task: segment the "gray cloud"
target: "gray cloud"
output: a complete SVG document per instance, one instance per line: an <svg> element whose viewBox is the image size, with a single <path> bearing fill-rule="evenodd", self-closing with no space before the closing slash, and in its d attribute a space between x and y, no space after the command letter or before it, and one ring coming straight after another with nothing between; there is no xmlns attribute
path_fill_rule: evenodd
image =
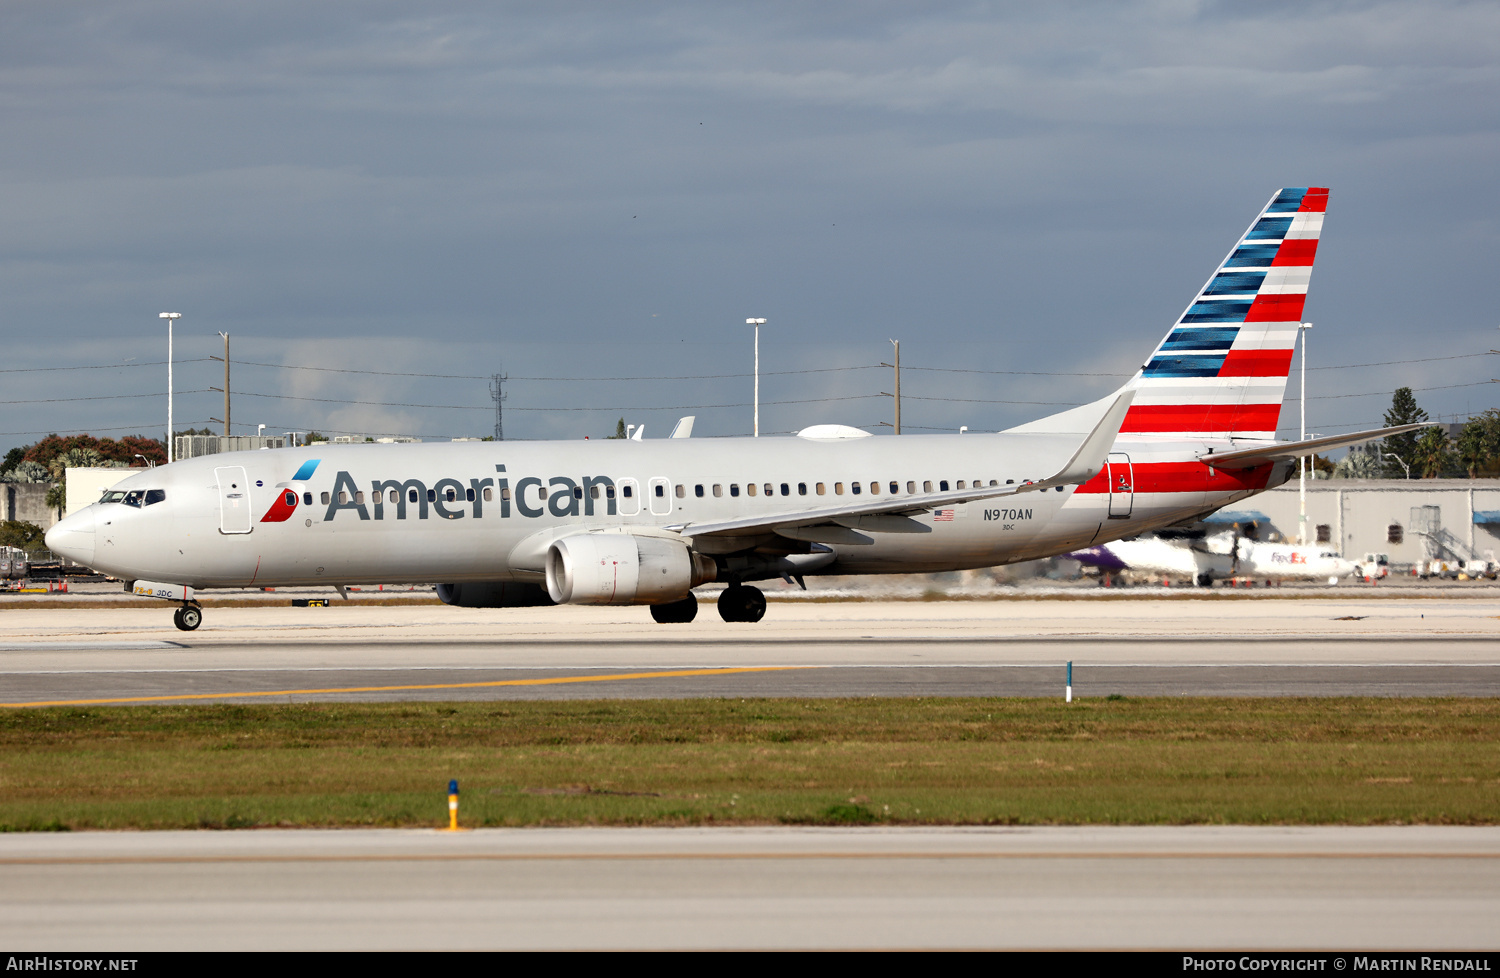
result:
<svg viewBox="0 0 1500 978"><path fill-rule="evenodd" d="M889 358L888 336L902 338L904 364L952 369L1129 372L1149 350L1268 196L1281 185L1331 185L1329 224L1309 300L1313 366L1487 351L1497 322L1479 287L1494 267L1500 9L1486 3L748 4L725 10L682 4L262 4L116 3L12 6L0 42L0 310L12 368L162 358L158 310L182 310L181 355L207 356L227 328L246 359L428 373L530 377L701 377L749 370L745 316L766 315L765 370L867 365ZM245 366L235 377L247 392L470 407L470 412L245 398L235 418L289 427L480 435L490 426L484 382L303 373ZM622 412L664 434L681 406L748 402L749 380L514 381L506 431L525 438L604 434ZM1108 389L1111 380L912 372L902 386L911 397L1078 402ZM1316 373L1319 391L1341 394L1486 381L1484 359ZM161 424L157 401L12 406L5 432ZM0 374L18 398L159 390L151 370L124 368L80 374ZM998 427L1045 413L1048 406L913 400L904 412L908 425ZM882 371L767 377L766 400L864 397L890 389ZM889 417L889 401L867 399L767 407L768 427L785 431L823 420L869 425ZM1389 395L1314 402L1317 426L1377 423ZM1485 386L1418 394L1433 412L1475 412L1493 403ZM703 434L747 431L748 408L698 409ZM218 411L214 395L185 395L177 417L199 423ZM187 364L178 373L184 390L209 386L216 364Z"/></svg>

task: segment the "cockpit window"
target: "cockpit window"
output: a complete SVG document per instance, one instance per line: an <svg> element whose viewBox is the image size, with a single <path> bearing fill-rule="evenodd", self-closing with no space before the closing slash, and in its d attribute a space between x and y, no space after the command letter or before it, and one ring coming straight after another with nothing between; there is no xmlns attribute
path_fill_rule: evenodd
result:
<svg viewBox="0 0 1500 978"><path fill-rule="evenodd" d="M109 490L104 492L100 500L101 503L118 503L122 501L126 494L122 491Z"/></svg>
<svg viewBox="0 0 1500 978"><path fill-rule="evenodd" d="M164 501L165 497L165 490L159 489L146 490L144 501L144 505L149 506Z"/></svg>
<svg viewBox="0 0 1500 978"><path fill-rule="evenodd" d="M126 493L122 501L125 505L139 508L142 504L142 500L145 492L141 490L134 490Z"/></svg>

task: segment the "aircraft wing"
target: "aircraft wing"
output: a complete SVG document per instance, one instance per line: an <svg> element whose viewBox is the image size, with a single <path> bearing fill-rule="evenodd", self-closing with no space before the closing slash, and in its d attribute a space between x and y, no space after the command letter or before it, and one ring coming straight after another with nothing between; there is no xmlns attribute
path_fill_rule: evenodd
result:
<svg viewBox="0 0 1500 978"><path fill-rule="evenodd" d="M929 528L905 519L893 519L883 524L873 521L855 522L862 517L908 517L936 508L974 501L1042 491L1066 485L1081 485L1101 472L1135 393L1127 390L1120 395L1062 468L1049 478L1036 482L913 495L870 498L864 501L814 509L802 509L718 522L692 523L669 527L688 537L723 535L736 536L799 527L850 521L850 527L877 531L922 532Z"/></svg>
<svg viewBox="0 0 1500 978"><path fill-rule="evenodd" d="M1322 452L1364 443L1432 426L1434 421L1370 430L1350 434L1315 438L1297 442L1273 444L1226 453L1211 453L1198 456L1199 461L1216 468L1232 469L1251 468L1268 462L1290 460Z"/></svg>

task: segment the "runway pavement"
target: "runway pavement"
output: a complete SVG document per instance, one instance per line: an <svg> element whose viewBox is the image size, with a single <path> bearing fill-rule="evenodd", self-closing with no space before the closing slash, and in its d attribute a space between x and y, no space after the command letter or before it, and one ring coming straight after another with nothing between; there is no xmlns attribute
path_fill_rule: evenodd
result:
<svg viewBox="0 0 1500 978"><path fill-rule="evenodd" d="M43 834L0 836L0 943L15 949L52 951L721 948L880 948L1493 949L1500 934L1500 829L1489 827L1087 827L979 829L699 829L485 830L461 833L392 830Z"/></svg>
<svg viewBox="0 0 1500 978"><path fill-rule="evenodd" d="M691 625L657 625L643 608L454 609L445 607L211 608L198 632L178 632L164 603L95 610L11 610L0 623L0 704L95 702L750 696L1061 695L1068 661L1072 661L1077 695L1500 695L1500 609L1489 599L1393 596L1381 600L1314 597L1208 600L774 603L760 624L725 624L706 606Z"/></svg>

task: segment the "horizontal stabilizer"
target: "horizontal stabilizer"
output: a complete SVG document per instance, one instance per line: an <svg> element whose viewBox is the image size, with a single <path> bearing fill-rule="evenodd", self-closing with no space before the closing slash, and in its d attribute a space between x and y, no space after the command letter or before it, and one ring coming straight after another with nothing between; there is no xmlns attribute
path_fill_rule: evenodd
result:
<svg viewBox="0 0 1500 978"><path fill-rule="evenodd" d="M1273 444L1226 453L1212 453L1199 456L1199 461L1216 468L1233 469L1250 468L1270 462L1289 460L1378 440L1432 426L1434 421L1370 430L1344 435L1323 437L1288 443Z"/></svg>

